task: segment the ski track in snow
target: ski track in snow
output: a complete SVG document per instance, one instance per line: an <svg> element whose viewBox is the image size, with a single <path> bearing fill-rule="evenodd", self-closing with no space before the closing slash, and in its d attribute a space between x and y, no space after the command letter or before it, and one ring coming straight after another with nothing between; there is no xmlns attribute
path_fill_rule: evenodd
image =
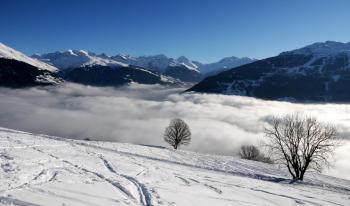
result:
<svg viewBox="0 0 350 206"><path fill-rule="evenodd" d="M108 183L124 194L126 197L126 198L130 199L134 201L135 199L135 197L124 187L119 183L110 179L99 173L82 167L69 161L61 159L58 157L51 154L47 154L50 156L61 161L70 165L87 173L93 174L94 175L104 181ZM116 173L114 170L105 159L103 159L106 166L111 172ZM42 151L41 151L41 152L45 153ZM108 168L107 166L108 164ZM102 157L101 158L102 160Z"/></svg>
<svg viewBox="0 0 350 206"><path fill-rule="evenodd" d="M165 148L116 143L78 141L43 135L33 135L29 133L0 128L0 180L4 181L0 186L0 205L24 205L28 206L51 205L139 205L147 206L160 205L193 205L194 201L198 205L316 205L314 206L329 205L345 206L350 205L350 181L319 175L309 178L303 183L290 184L289 177L278 169L264 164L225 157L207 155L182 151L175 151Z"/></svg>
<svg viewBox="0 0 350 206"><path fill-rule="evenodd" d="M88 173L92 174L108 183L114 187L118 190L122 192L128 199L135 200L135 199L131 193L125 188L117 182L105 177L105 176L99 173L89 170L71 162L70 161L59 158L59 157L49 153L46 153L40 149L36 148L36 146L30 146L26 145L25 148L31 148L37 151L47 155L53 158L61 161L76 168L85 172ZM29 185L27 186L33 185L29 182L13 189L19 189L23 187ZM44 171L42 171L36 176L35 176L33 180L37 180L39 177L43 175ZM53 180L57 174L56 172L51 178L49 178L48 182ZM16 143L25 145L24 143L19 140L15 140ZM110 169L114 171L112 168Z"/></svg>
<svg viewBox="0 0 350 206"><path fill-rule="evenodd" d="M20 200L8 197L0 197L0 204L8 205L25 206L42 206L38 204L32 204L34 203L27 202Z"/></svg>
<svg viewBox="0 0 350 206"><path fill-rule="evenodd" d="M139 202L143 205L148 206L152 206L152 196L145 185L139 182L137 179L130 176L121 174L120 176L123 177L133 183L136 187L138 191L140 200ZM99 155L100 158L103 162L106 168L111 172L117 175L119 175L114 169L108 161L101 155Z"/></svg>
<svg viewBox="0 0 350 206"><path fill-rule="evenodd" d="M184 184L190 186L190 182L184 178L176 175L174 176L179 179L183 182L186 183Z"/></svg>
<svg viewBox="0 0 350 206"><path fill-rule="evenodd" d="M137 179L130 176L125 175L121 175L132 182L137 188L139 193L140 199L140 203L142 203L142 205L148 206L152 206L152 196L145 185L139 182Z"/></svg>

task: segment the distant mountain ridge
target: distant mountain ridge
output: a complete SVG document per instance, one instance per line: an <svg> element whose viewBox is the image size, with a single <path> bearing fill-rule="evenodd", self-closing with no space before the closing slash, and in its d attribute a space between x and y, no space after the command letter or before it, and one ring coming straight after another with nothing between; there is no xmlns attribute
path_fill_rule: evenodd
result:
<svg viewBox="0 0 350 206"><path fill-rule="evenodd" d="M350 43L345 43L329 41L312 44L302 48L290 51L283 52L277 56L268 58L234 68L220 73L214 76L208 77L191 88L187 91L192 91L210 93L217 93L231 95L236 95L251 96L265 99L280 100L305 101L319 101L346 102L350 102L350 93L348 92L350 88Z"/></svg>
<svg viewBox="0 0 350 206"><path fill-rule="evenodd" d="M48 53L40 55L36 54L31 57L52 65L62 70L70 68L75 68L94 65L105 66L122 65L126 66L127 65L139 67L149 70L156 73L167 75L180 81L189 82L197 82L213 72L217 72L229 69L237 66L255 61L256 59L231 57L225 58L217 62L209 64L203 64L197 61L193 61L183 56L176 59L168 57L162 54L150 56L142 56L136 57L128 55L121 55L109 56L105 54L95 54L95 53L82 50L66 50L68 51Z"/></svg>
<svg viewBox="0 0 350 206"><path fill-rule="evenodd" d="M178 85L182 83L168 77L146 70L142 68L99 57L92 53L83 51L71 50L64 52L57 52L46 56L50 59L40 60L29 57L24 54L2 44L0 44L0 86L18 88L22 87L41 86L60 84L65 80L83 84L99 86L119 86L134 82L143 84ZM52 65L51 61L56 63L61 67L61 71Z"/></svg>

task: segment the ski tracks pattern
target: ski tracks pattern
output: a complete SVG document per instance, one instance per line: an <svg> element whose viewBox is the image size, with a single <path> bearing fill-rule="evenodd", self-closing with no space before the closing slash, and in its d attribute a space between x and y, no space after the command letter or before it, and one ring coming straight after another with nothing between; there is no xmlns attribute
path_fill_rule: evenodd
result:
<svg viewBox="0 0 350 206"><path fill-rule="evenodd" d="M139 196L139 203L145 206L152 206L152 195L151 193L144 184L140 182L135 178L128 175L122 174L117 173L113 167L109 162L109 161L105 159L102 155L99 155L99 157L103 162L108 171L124 178L132 183L137 189Z"/></svg>

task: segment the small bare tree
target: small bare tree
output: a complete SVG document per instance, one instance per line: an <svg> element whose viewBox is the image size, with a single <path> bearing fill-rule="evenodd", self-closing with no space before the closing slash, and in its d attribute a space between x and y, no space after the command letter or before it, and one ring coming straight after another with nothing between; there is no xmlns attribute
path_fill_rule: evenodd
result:
<svg viewBox="0 0 350 206"><path fill-rule="evenodd" d="M270 157L265 154L266 153L260 151L260 150L257 146L251 145L244 145L242 146L241 146L239 154L242 159L246 159L256 161L262 162L270 164L272 164L274 163Z"/></svg>
<svg viewBox="0 0 350 206"><path fill-rule="evenodd" d="M265 128L265 135L269 140L268 145L273 155L275 162L277 162L285 164L294 181L295 180L303 180L305 172L309 169L320 171L325 166L329 166L328 158L333 152L337 145L337 132L335 126L319 122L314 118L299 114L289 115L282 117L273 117L270 127Z"/></svg>
<svg viewBox="0 0 350 206"><path fill-rule="evenodd" d="M252 145L242 145L240 149L240 153L239 153L241 157L241 158L251 160L257 160L260 155L260 151L259 150L256 146Z"/></svg>
<svg viewBox="0 0 350 206"><path fill-rule="evenodd" d="M173 146L174 149L177 149L179 145L187 145L190 143L191 137L191 132L188 125L181 119L177 118L176 119L172 119L169 126L166 129L164 135L164 140L172 146Z"/></svg>

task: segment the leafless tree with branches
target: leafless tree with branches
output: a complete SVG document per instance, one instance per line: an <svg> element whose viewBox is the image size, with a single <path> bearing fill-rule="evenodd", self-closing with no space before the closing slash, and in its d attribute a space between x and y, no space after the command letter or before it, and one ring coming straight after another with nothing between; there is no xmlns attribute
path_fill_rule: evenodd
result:
<svg viewBox="0 0 350 206"><path fill-rule="evenodd" d="M328 160L330 156L334 151L339 142L336 128L333 125L320 122L314 118L299 114L295 114L282 117L274 117L269 127L265 128L265 135L268 139L268 146L274 156L274 161L285 164L294 181L295 180L303 180L305 172L309 169L320 171L325 166L329 166L329 162Z"/></svg>
<svg viewBox="0 0 350 206"><path fill-rule="evenodd" d="M260 151L260 150L257 146L251 145L242 145L240 149L239 154L242 159L246 159L256 161L262 162L270 164L272 164L274 163L270 157L265 155L265 153Z"/></svg>
<svg viewBox="0 0 350 206"><path fill-rule="evenodd" d="M187 145L190 143L191 137L191 132L189 127L182 119L176 118L177 119L172 119L169 126L166 129L164 135L164 140L168 143L175 149L177 149L179 145Z"/></svg>

